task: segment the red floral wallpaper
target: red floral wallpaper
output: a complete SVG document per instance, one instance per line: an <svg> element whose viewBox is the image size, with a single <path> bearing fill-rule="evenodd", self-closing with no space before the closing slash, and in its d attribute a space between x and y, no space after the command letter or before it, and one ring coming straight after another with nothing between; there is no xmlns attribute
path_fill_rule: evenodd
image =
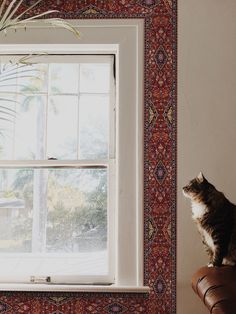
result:
<svg viewBox="0 0 236 314"><path fill-rule="evenodd" d="M176 113L177 43L177 5L176 0L44 0L35 8L35 12L40 12L47 9L60 9L60 16L68 19L111 18L142 18L145 22L145 93L144 116L145 121L144 148L145 195L144 214L145 224L144 228L145 236L144 246L145 256L145 284L151 287L150 294L91 293L44 293L22 292L0 292L0 313L64 314L75 313L87 314L91 313L106 314L121 313L170 314L176 312ZM36 1L35 0L24 0L22 5L23 9Z"/></svg>

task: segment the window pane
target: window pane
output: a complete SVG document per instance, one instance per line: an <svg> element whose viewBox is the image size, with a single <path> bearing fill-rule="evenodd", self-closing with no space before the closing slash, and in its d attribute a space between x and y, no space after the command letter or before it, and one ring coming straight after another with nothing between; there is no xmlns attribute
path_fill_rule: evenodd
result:
<svg viewBox="0 0 236 314"><path fill-rule="evenodd" d="M92 159L107 158L108 154L108 136L109 96L101 95L83 95L80 97L79 112L79 159Z"/></svg>
<svg viewBox="0 0 236 314"><path fill-rule="evenodd" d="M15 121L14 142L14 159L18 160L29 159L44 159L45 153L44 143L45 139L45 123L46 97L38 95L19 97L19 102L16 107L16 112L17 112Z"/></svg>
<svg viewBox="0 0 236 314"><path fill-rule="evenodd" d="M8 62L4 63L0 63L1 76L0 83L0 93L9 92L13 93L16 92L17 80L17 66Z"/></svg>
<svg viewBox="0 0 236 314"><path fill-rule="evenodd" d="M80 67L80 92L85 93L108 93L110 88L110 65L108 64L104 64L100 63L102 64L81 64Z"/></svg>
<svg viewBox="0 0 236 314"><path fill-rule="evenodd" d="M5 169L0 171L0 246L0 252L30 252L31 250L32 217L33 199L33 171L29 169L13 170Z"/></svg>
<svg viewBox="0 0 236 314"><path fill-rule="evenodd" d="M19 275L23 273L31 275L36 273L46 275L51 274L103 275L108 273L107 226L107 169L2 169L0 175L0 265L7 263L11 270ZM21 257L14 254L22 253Z"/></svg>
<svg viewBox="0 0 236 314"><path fill-rule="evenodd" d="M0 109L0 159L11 159L15 160L30 159L44 159L44 152L45 108L46 97L38 95L21 97L14 97L11 95L4 95L0 97L7 99L5 101L1 100Z"/></svg>
<svg viewBox="0 0 236 314"><path fill-rule="evenodd" d="M12 94L8 94L0 93L0 160L3 159L11 159L13 158L14 128L14 124L16 116L15 108L16 104L16 99Z"/></svg>
<svg viewBox="0 0 236 314"><path fill-rule="evenodd" d="M19 278L25 277L29 284L30 282L30 276L55 276L57 275L65 278L63 283L70 281L66 276L73 276L72 279L79 276L103 276L108 275L108 260L107 251L99 251L97 252L85 252L74 254L45 254L35 255L27 253L21 254L20 255L12 253L6 254L0 254L0 282L7 282L10 278L17 282ZM80 284L80 278L76 283Z"/></svg>
<svg viewBox="0 0 236 314"><path fill-rule="evenodd" d="M104 169L69 169L67 170L50 170L48 185L48 209L47 232L47 252L71 253L80 252L94 252L106 250L107 242L107 171Z"/></svg>
<svg viewBox="0 0 236 314"><path fill-rule="evenodd" d="M24 233L15 235L13 232L22 231L26 225L27 240L31 241L31 230L34 237L33 242L39 241L38 233L47 233L47 239L43 244L44 248L39 248L38 251L73 253L82 252L89 252L106 250L107 236L107 169L29 169L0 169L0 222L2 227L8 220L9 235L9 247L19 248L23 245L18 241ZM4 236L4 232L0 232L0 238Z"/></svg>
<svg viewBox="0 0 236 314"><path fill-rule="evenodd" d="M51 85L50 92L55 93L78 93L78 86L79 72L79 68L78 64L63 64L57 63L59 64L51 64L50 67L50 77L51 79L50 83Z"/></svg>
<svg viewBox="0 0 236 314"><path fill-rule="evenodd" d="M54 96L50 98L48 113L48 127L47 158L66 159L77 159L77 126L78 116L77 112L78 108L78 97L72 96Z"/></svg>
<svg viewBox="0 0 236 314"><path fill-rule="evenodd" d="M17 80L18 92L20 92L26 94L30 94L40 92L45 92L47 89L47 82L48 64L42 64L38 63L40 64L24 65L20 64L18 65L17 76Z"/></svg>

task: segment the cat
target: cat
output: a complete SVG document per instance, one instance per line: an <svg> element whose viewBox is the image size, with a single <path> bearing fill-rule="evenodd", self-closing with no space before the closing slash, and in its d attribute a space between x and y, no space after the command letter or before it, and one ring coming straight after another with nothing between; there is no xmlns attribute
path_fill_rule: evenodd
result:
<svg viewBox="0 0 236 314"><path fill-rule="evenodd" d="M209 267L225 265L230 265L234 266L236 263L236 206L227 199L222 192L219 192L204 176L201 172L195 179L191 180L189 184L183 188L183 194L192 201L192 216L197 225L199 231L201 235L203 243L210 258Z"/></svg>

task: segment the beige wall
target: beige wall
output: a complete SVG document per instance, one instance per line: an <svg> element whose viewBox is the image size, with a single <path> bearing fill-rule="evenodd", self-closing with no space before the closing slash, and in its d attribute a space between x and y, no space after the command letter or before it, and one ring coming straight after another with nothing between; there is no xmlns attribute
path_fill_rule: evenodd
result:
<svg viewBox="0 0 236 314"><path fill-rule="evenodd" d="M178 301L177 314L201 314L208 313L191 291L190 283L191 275L201 266L208 262L202 246L200 238L190 217L190 202L182 197L181 188L187 181L195 176L201 169L208 179L227 195L236 204L236 0L179 0L179 14L178 18L179 28L178 54L179 58L179 72L178 127L178 207L177 211L178 219L177 225L178 229L178 241L177 245L178 255L177 289Z"/></svg>

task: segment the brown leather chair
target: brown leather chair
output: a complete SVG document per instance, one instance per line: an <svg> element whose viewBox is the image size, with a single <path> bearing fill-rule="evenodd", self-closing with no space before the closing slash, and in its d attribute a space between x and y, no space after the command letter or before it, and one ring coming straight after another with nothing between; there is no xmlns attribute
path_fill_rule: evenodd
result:
<svg viewBox="0 0 236 314"><path fill-rule="evenodd" d="M204 303L212 314L236 314L236 267L228 266L224 266L220 267L204 267L200 269L193 275L192 280L192 286L194 290Z"/></svg>

